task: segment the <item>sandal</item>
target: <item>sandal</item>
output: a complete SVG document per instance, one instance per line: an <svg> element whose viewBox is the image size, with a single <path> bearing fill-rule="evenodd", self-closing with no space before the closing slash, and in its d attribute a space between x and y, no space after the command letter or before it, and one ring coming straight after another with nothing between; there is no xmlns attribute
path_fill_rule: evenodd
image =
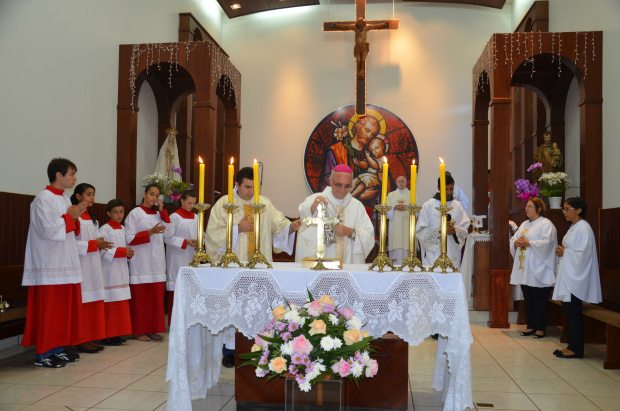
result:
<svg viewBox="0 0 620 411"><path fill-rule="evenodd" d="M85 342L87 343L83 343L76 346L78 350L82 352L91 354L100 352L89 342Z"/></svg>
<svg viewBox="0 0 620 411"><path fill-rule="evenodd" d="M537 333L533 334L533 338L538 339L545 338L546 334L547 333L539 334L535 334Z"/></svg>
<svg viewBox="0 0 620 411"><path fill-rule="evenodd" d="M160 335L156 333L150 333L146 335L153 340L154 340L158 341L163 339L164 338Z"/></svg>
<svg viewBox="0 0 620 411"><path fill-rule="evenodd" d="M521 336L529 336L535 333L537 331L533 329L529 331L525 331L521 333Z"/></svg>
<svg viewBox="0 0 620 411"><path fill-rule="evenodd" d="M142 335L134 335L134 337L136 340L143 341L151 341L151 340L148 335L144 335L144 334Z"/></svg>

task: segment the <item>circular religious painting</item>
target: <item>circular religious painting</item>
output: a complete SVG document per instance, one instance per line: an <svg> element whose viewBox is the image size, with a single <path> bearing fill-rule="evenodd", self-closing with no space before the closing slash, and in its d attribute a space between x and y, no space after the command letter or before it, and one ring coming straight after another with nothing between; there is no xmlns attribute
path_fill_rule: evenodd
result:
<svg viewBox="0 0 620 411"><path fill-rule="evenodd" d="M335 110L320 121L311 134L305 149L304 166L307 184L314 193L319 192L329 185L329 177L332 169L338 164L348 164L353 170L354 179L351 194L367 206L371 206L379 202L381 193L382 175L381 168L383 156L388 160L389 168L388 193L396 188L395 180L400 176L405 176L410 180L410 166L414 158L419 167L418 149L413 135L405 123L397 116L388 110L374 105L367 105L367 112L365 116L357 116L354 105L348 105Z"/></svg>

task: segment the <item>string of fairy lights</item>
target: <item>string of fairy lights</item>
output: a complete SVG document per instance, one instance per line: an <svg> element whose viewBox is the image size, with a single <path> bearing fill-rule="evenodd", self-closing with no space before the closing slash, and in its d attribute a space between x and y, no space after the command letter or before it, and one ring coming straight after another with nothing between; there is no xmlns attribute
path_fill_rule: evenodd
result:
<svg viewBox="0 0 620 411"><path fill-rule="evenodd" d="M564 44L571 33L545 33L537 32L519 33L496 33L491 36L473 69L473 91L478 93L489 85L489 74L491 67L496 71L498 62L498 55L502 51L497 49L498 41L498 36L503 36L503 50L504 64L508 66L512 77L514 72L513 61L523 56L526 63L531 65L531 78L535 73L535 61L536 53L535 46L538 42L538 55L543 54L543 36L551 35L551 64L556 65L558 78L562 76L562 57L568 58L563 52ZM584 78L588 76L588 61L594 61L596 57L596 48L594 32L575 32L574 64L582 66ZM483 72L487 75L482 76Z"/></svg>
<svg viewBox="0 0 620 411"><path fill-rule="evenodd" d="M145 70L147 77L152 67L156 65L157 71L162 71L162 63L167 63L168 73L168 84L171 89L174 78L173 72L179 72L179 51L182 46L185 50L185 62L189 61L191 53L195 50L199 43L206 45L208 54L210 58L211 68L210 72L212 85L219 84L223 86L223 97L230 99L234 97L235 107L240 97L241 75L231 62L227 55L216 45L211 41L199 41L172 43L159 43L133 44L129 70L129 86L131 90L131 108L135 110L136 83L138 74L136 70L140 65L142 56L144 56ZM220 81L222 76L227 77L226 81Z"/></svg>

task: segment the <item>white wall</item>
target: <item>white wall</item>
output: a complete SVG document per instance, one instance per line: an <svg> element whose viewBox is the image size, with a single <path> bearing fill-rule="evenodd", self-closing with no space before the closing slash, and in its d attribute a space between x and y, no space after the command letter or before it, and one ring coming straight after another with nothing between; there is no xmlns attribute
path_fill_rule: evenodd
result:
<svg viewBox="0 0 620 411"><path fill-rule="evenodd" d="M70 158L78 167L78 181L87 181L97 187L97 202L105 202L116 195L116 112L118 81L118 44L178 41L178 12L191 12L218 41L222 40L222 12L215 0L104 0L0 0L0 97L0 121L2 125L0 159L0 191L35 194L47 184L46 167L51 157L60 156ZM121 77L128 78L128 72Z"/></svg>
<svg viewBox="0 0 620 411"><path fill-rule="evenodd" d="M157 108L154 94L148 83L144 82L141 88L138 98L138 105L140 109L137 127L137 150L136 173L137 177L136 182L136 205L142 202L144 190L144 183L141 179L145 176L154 173L156 168L158 156L158 130L157 123L152 120L157 118Z"/></svg>
<svg viewBox="0 0 620 411"><path fill-rule="evenodd" d="M322 33L322 21L328 20L349 20L355 15L352 3L294 9L236 18L227 22L224 27L225 47L235 65L242 72L241 164L248 165L253 158L260 158L265 164L263 191L286 215L297 216L297 206L308 195L303 173L303 154L309 135L322 118L338 107L354 103L353 33ZM396 3L396 17L401 22L398 31L369 32L370 51L367 63L367 101L386 108L402 118L414 134L419 147L420 161L418 184L418 195L421 202L433 194L438 174L438 156L444 157L459 186L471 197L471 130L472 68L493 32L504 32L510 29L510 7L500 11L487 8L464 6L441 6L405 3ZM367 19L392 18L392 4L368 4Z"/></svg>

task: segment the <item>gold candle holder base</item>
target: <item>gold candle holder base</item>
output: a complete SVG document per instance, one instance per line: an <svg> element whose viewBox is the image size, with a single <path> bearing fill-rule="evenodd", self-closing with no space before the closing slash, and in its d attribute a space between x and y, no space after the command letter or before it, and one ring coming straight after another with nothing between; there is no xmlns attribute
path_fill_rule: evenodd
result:
<svg viewBox="0 0 620 411"><path fill-rule="evenodd" d="M441 253L440 255L429 270L429 272L433 272L436 267L441 267L443 273L447 273L447 268L451 268L453 273L457 271L447 253L447 212L453 209L445 205L441 205L440 207L436 207L437 210L441 212Z"/></svg>
<svg viewBox="0 0 620 411"><path fill-rule="evenodd" d="M253 213L254 229L254 241L255 249L249 258L248 264L245 266L254 269L258 263L266 264L268 268L272 268L272 265L260 251L260 212L267 206L264 204L258 203L254 203L249 206Z"/></svg>
<svg viewBox="0 0 620 411"><path fill-rule="evenodd" d="M397 269L402 272L405 268L409 267L409 271L411 272L415 271L415 267L419 267L422 271L426 271L425 270L415 252L415 244L416 222L416 213L423 208L415 204L409 204L407 208L410 214L410 218L409 221L410 225L409 230L410 234L409 241L409 250L408 255L401 265Z"/></svg>
<svg viewBox="0 0 620 411"><path fill-rule="evenodd" d="M244 267L244 264L242 264L237 256L232 251L232 247L233 217L232 219L233 213L239 206L235 205L231 203L227 203L222 205L227 212L226 243L226 250L224 254L220 259L218 265L219 267L228 268L228 265L233 263L238 264L239 267Z"/></svg>
<svg viewBox="0 0 620 411"><path fill-rule="evenodd" d="M369 270L373 270L375 266L378 267L380 272L384 272L384 267L388 266L393 270L397 270L397 269L387 255L385 250L386 230L386 213L393 208L392 207L384 204L375 205L375 209L381 213L380 222L379 250L378 254L369 268Z"/></svg>
<svg viewBox="0 0 620 411"><path fill-rule="evenodd" d="M198 227L197 240L198 244L194 255L192 260L189 264L189 266L196 267L200 264L210 264L212 267L216 265L208 256L204 250L204 212L211 207L210 205L205 203L198 203L194 206L198 211Z"/></svg>

